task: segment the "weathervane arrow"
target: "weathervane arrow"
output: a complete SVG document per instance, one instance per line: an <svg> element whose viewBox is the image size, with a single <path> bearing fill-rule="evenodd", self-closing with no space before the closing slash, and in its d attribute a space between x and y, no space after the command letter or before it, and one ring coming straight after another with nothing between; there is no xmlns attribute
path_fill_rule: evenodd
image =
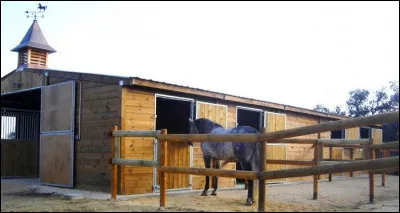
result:
<svg viewBox="0 0 400 213"><path fill-rule="evenodd" d="M36 18L44 18L43 12L44 14L45 10L46 12L47 6L42 6L40 2L38 5L38 11L26 11L24 12L28 15L26 17L28 18L33 17L35 21L36 20L38 19ZM40 16L38 16L38 14L43 14Z"/></svg>

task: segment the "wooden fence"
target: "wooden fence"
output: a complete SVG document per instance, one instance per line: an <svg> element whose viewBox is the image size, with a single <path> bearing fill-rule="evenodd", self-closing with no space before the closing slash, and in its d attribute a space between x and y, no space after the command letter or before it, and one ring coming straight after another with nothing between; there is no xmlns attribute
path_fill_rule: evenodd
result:
<svg viewBox="0 0 400 213"><path fill-rule="evenodd" d="M159 173L160 191L160 206L165 208L166 200L166 177L165 173L176 173L237 178L258 180L258 211L265 212L265 205L266 179L275 179L306 176L314 175L314 185L313 198L317 200L318 194L318 174L332 174L330 173L369 170L370 203L373 201L374 191L374 173L383 173L389 169L391 170L399 168L399 157L386 157L379 159L373 159L373 154L374 150L383 149L398 149L399 142L372 145L371 140L327 139L290 139L293 137L324 132L344 129L348 128L393 122L399 122L399 112L392 112L371 116L355 118L290 129L273 132L253 134L232 134L228 135L210 134L167 134L167 130L155 131L137 131L117 130L116 126L112 129L113 142L111 143L113 155L112 164L111 196L112 200L116 200L117 176L117 165L138 165L150 167L156 167ZM194 141L201 142L205 141L226 142L258 142L263 148L268 143L279 143L314 144L314 161L306 161L266 160L265 149L260 149L260 155L259 159L261 167L259 172L253 171L240 171L216 169L170 167L167 164L167 147L170 142L176 143ZM120 159L120 137L154 137L162 142L157 144L160 151L157 161L152 161L125 159ZM324 146L363 147L363 160L346 162L335 162L331 165L321 165ZM271 171L266 171L266 163L285 164L308 165L312 167Z"/></svg>

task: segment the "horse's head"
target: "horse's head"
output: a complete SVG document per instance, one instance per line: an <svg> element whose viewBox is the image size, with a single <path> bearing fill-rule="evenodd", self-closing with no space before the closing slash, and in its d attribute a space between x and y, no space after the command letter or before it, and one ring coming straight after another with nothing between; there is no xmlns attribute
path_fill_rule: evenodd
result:
<svg viewBox="0 0 400 213"><path fill-rule="evenodd" d="M189 118L189 133L192 134L199 134L199 133L198 129L194 120ZM187 143L189 144L187 145L193 146L193 142L191 141Z"/></svg>
<svg viewBox="0 0 400 213"><path fill-rule="evenodd" d="M208 119L204 118L198 118L200 119L192 120L194 119L189 119L189 128L190 134L208 134L215 128L223 128L222 126ZM189 145L193 146L192 142L189 142Z"/></svg>

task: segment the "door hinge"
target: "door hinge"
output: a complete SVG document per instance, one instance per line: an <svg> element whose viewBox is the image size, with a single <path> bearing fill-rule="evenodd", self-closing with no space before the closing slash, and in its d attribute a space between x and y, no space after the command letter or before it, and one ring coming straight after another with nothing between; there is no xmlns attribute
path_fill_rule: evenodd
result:
<svg viewBox="0 0 400 213"><path fill-rule="evenodd" d="M153 188L153 192L154 191L160 190L160 185L153 185L152 190Z"/></svg>

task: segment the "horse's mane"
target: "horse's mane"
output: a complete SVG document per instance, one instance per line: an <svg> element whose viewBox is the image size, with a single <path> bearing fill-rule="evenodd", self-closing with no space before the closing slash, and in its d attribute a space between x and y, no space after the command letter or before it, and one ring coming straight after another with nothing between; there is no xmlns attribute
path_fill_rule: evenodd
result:
<svg viewBox="0 0 400 213"><path fill-rule="evenodd" d="M217 127L223 128L223 126L217 123L205 118L201 118L196 120L197 126L204 131L206 130L208 131L213 129L214 128L219 128Z"/></svg>

